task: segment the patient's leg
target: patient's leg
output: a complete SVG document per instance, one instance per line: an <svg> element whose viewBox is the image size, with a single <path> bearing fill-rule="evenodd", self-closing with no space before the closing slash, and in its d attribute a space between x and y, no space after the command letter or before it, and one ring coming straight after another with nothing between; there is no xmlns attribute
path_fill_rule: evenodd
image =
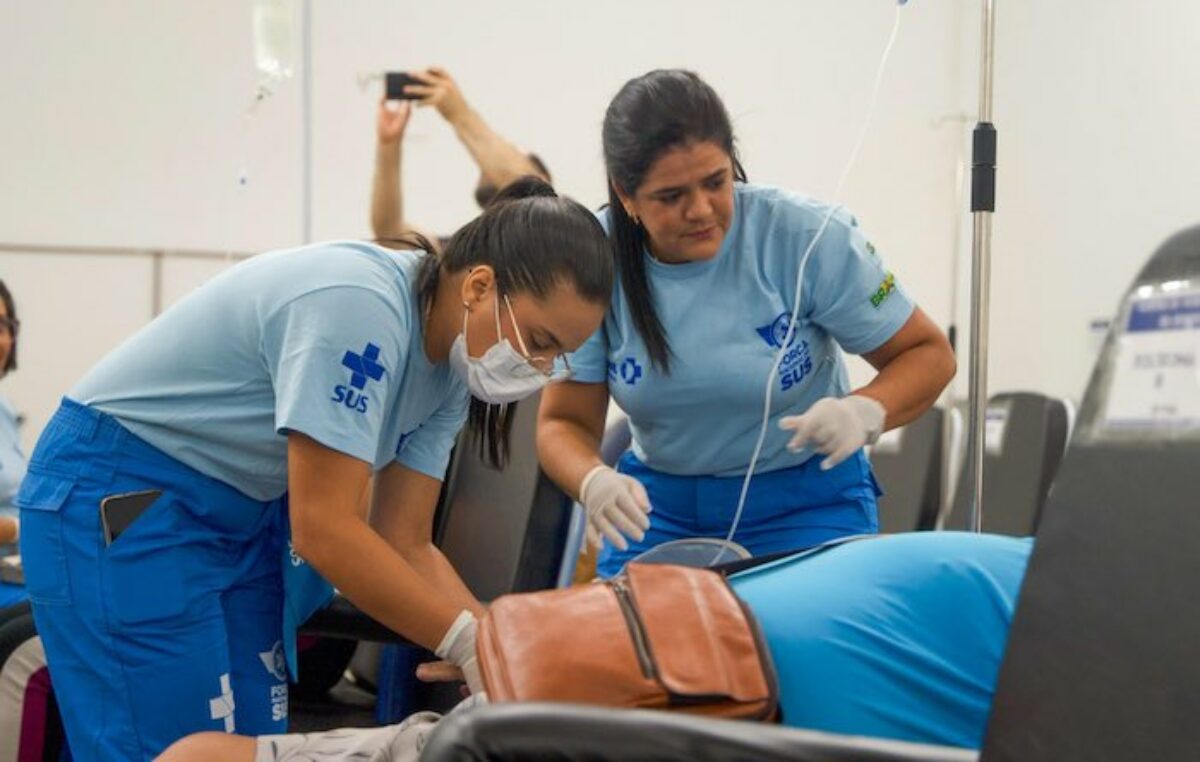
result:
<svg viewBox="0 0 1200 762"><path fill-rule="evenodd" d="M227 762L254 762L257 746L254 738L215 732L205 732L188 736L173 744L161 755L157 758L158 762L207 762L218 759Z"/></svg>
<svg viewBox="0 0 1200 762"><path fill-rule="evenodd" d="M158 762L207 762L220 759L224 762L309 762L314 759L332 762L340 760L358 760L372 762L416 762L428 736L433 730L442 715L424 710L411 715L399 724L372 728L345 728L323 732L268 735L253 738L213 732L194 734L175 743L158 758ZM459 703L450 713L465 711L486 701L485 694L476 694Z"/></svg>
<svg viewBox="0 0 1200 762"><path fill-rule="evenodd" d="M254 762L297 762L351 760L367 762L416 762L427 737L441 716L433 712L417 712L397 725L369 728L346 728L316 733L261 736L257 739L257 756L253 757Z"/></svg>

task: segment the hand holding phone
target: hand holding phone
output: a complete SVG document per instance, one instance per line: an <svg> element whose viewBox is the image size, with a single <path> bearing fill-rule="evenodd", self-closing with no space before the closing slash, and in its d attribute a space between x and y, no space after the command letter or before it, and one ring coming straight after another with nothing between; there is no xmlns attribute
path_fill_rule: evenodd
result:
<svg viewBox="0 0 1200 762"><path fill-rule="evenodd" d="M404 93L404 87L408 85L425 85L423 81L412 76L406 72L387 72L385 76L386 88L386 100L419 100L421 96Z"/></svg>

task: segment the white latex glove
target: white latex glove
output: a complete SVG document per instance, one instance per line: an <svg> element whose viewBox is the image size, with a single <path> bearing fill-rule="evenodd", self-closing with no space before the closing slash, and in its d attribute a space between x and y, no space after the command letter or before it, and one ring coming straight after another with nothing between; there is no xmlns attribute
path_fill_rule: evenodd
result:
<svg viewBox="0 0 1200 762"><path fill-rule="evenodd" d="M842 398L821 398L802 415L782 417L779 422L780 429L795 431L787 447L794 452L806 447L827 456L820 464L822 470L832 469L865 445L874 443L882 433L887 411L878 401L861 395L849 395Z"/></svg>
<svg viewBox="0 0 1200 762"><path fill-rule="evenodd" d="M484 692L484 686L477 660L476 642L477 620L470 611L462 610L446 633L435 651L437 656L454 664L460 668L468 688L472 694Z"/></svg>
<svg viewBox="0 0 1200 762"><path fill-rule="evenodd" d="M590 470L581 483L580 500L585 509L587 520L587 540L594 547L600 547L602 534L619 550L625 550L628 546L625 536L641 542L650 523L647 515L651 509L648 496L643 485L634 478L621 474L608 466L600 465Z"/></svg>

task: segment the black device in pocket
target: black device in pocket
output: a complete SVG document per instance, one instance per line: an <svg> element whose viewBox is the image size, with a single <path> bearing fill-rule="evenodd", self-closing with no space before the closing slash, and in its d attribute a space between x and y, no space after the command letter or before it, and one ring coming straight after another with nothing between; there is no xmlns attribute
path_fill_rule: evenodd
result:
<svg viewBox="0 0 1200 762"><path fill-rule="evenodd" d="M419 100L421 96L404 93L404 87L408 85L425 85L426 83L412 76L405 72L387 72L385 76L386 86L386 96L387 100Z"/></svg>
<svg viewBox="0 0 1200 762"><path fill-rule="evenodd" d="M104 497L100 504L101 522L106 546L110 545L163 494L161 490L152 489Z"/></svg>

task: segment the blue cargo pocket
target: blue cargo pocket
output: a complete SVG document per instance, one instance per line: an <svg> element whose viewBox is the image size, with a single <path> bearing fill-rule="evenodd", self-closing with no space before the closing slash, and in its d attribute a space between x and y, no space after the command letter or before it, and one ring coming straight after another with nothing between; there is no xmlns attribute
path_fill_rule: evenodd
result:
<svg viewBox="0 0 1200 762"><path fill-rule="evenodd" d="M202 574L210 562L190 527L184 525L185 510L170 491L164 493L139 516L103 552L102 566L109 609L120 624L131 626L167 622L183 617L190 605L187 580L191 574ZM213 570L207 577L219 577L219 570Z"/></svg>
<svg viewBox="0 0 1200 762"><path fill-rule="evenodd" d="M62 534L62 509L75 485L74 477L30 470L25 476L16 500L21 512L20 548L26 587L33 604L60 606L70 605L71 599Z"/></svg>

